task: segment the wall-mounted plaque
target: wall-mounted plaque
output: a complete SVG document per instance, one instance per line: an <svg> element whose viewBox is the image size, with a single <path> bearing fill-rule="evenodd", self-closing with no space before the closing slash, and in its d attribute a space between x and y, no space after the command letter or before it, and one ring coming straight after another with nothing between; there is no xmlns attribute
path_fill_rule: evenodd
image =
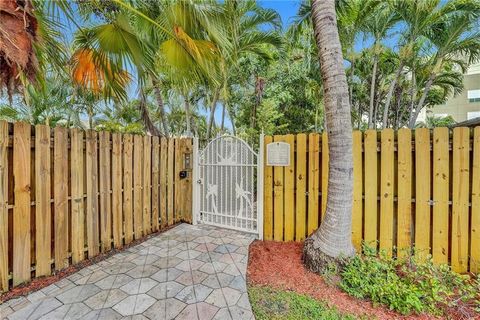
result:
<svg viewBox="0 0 480 320"><path fill-rule="evenodd" d="M283 142L273 142L268 144L267 145L267 166L290 166L290 144Z"/></svg>

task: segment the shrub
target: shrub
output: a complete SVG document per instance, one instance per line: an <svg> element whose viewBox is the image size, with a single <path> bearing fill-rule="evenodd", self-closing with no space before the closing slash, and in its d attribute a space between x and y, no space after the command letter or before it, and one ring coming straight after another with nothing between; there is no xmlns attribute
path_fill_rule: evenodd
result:
<svg viewBox="0 0 480 320"><path fill-rule="evenodd" d="M372 248L364 247L365 255L358 255L351 260L340 273L341 277L339 285L343 290L354 297L369 299L375 303L381 303L398 312L405 314L426 312L436 315L443 314L446 309L462 305L468 305L477 310L480 306L479 297L480 286L478 280L472 279L468 276L463 276L451 271L447 265L435 266L429 258L424 262L419 262L414 259L404 260L397 260L388 258L384 255L377 256Z"/></svg>

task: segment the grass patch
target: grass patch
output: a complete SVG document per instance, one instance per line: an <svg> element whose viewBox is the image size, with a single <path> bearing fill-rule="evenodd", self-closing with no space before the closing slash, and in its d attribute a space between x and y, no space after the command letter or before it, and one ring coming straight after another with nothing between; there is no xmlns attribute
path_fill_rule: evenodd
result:
<svg viewBox="0 0 480 320"><path fill-rule="evenodd" d="M382 304L402 314L419 313L427 313L435 315L451 315L459 312L470 314L480 312L480 283L477 279L455 273L446 265L434 265L430 258L423 262L416 261L413 257L407 260L397 260L389 258L384 255L377 256L374 250L364 246L364 255L358 255L348 262L345 268L339 273L340 277L339 287L349 294L357 298L368 299L377 304Z"/></svg>
<svg viewBox="0 0 480 320"><path fill-rule="evenodd" d="M283 319L281 320L293 319L312 319L335 320L352 320L357 318L351 315L343 315L336 309L327 307L325 304L310 297L293 292L277 290L267 287L249 286L248 291L250 300L255 317L258 320Z"/></svg>

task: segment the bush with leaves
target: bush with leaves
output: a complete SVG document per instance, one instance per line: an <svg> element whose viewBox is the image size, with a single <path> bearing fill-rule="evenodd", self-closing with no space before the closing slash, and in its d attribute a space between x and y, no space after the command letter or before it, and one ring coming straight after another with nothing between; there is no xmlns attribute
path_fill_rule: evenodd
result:
<svg viewBox="0 0 480 320"><path fill-rule="evenodd" d="M403 314L418 313L427 313L438 315L449 313L450 309L461 308L470 311L480 311L480 283L477 279L455 273L446 265L434 265L430 257L423 262L417 261L414 257L407 260L393 259L389 258L384 254L377 256L374 249L364 246L364 255L358 255L349 261L340 273L341 277L339 285L346 293L358 298L369 299L376 304L383 304L394 310Z"/></svg>

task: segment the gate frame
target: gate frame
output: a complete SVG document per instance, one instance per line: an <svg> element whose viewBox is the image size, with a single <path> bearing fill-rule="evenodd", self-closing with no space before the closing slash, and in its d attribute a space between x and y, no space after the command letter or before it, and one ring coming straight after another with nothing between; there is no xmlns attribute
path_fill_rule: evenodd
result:
<svg viewBox="0 0 480 320"><path fill-rule="evenodd" d="M257 233L252 233L258 235L259 240L263 240L263 215L264 173L264 134L262 133L259 138L259 149L256 157L257 165L257 185L256 202L257 224ZM198 225L198 215L200 211L199 165L199 141L198 137L193 137L193 162L192 177L193 183L192 206L192 225ZM242 138L234 137L241 140L249 146Z"/></svg>

